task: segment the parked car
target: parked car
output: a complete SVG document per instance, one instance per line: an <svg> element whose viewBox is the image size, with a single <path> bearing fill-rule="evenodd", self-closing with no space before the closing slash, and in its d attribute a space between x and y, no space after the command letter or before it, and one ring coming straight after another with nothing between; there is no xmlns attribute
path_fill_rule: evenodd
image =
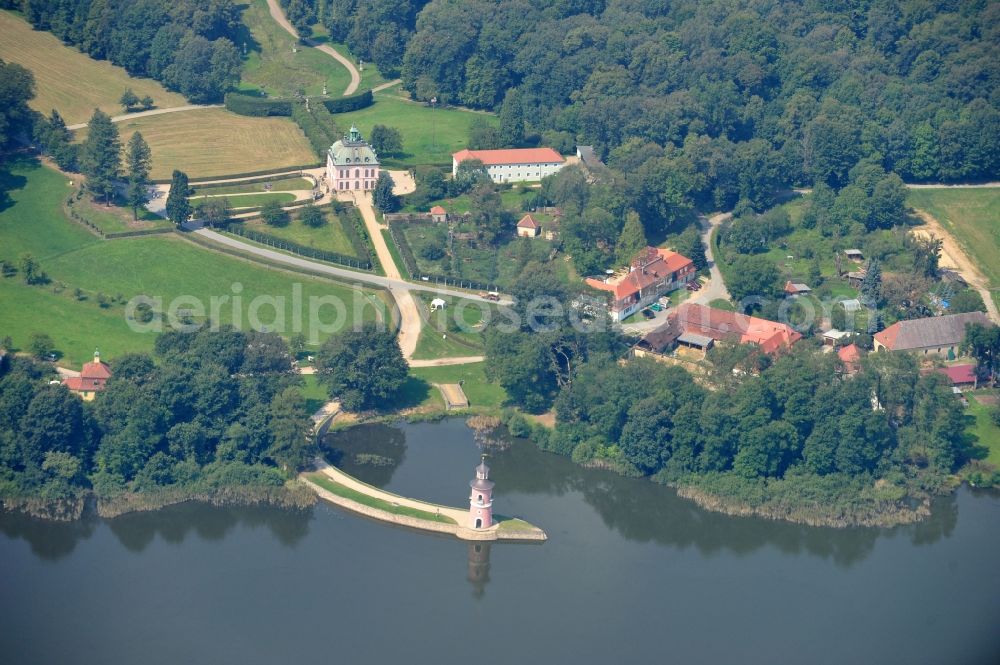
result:
<svg viewBox="0 0 1000 665"><path fill-rule="evenodd" d="M647 308L640 311L642 316L648 320L656 319L656 313Z"/></svg>

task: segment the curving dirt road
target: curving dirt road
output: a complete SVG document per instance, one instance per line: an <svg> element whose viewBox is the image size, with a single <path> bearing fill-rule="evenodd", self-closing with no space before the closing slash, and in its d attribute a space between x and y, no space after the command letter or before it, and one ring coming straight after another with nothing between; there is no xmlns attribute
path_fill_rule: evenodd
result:
<svg viewBox="0 0 1000 665"><path fill-rule="evenodd" d="M924 226L912 230L915 235L932 236L942 240L942 255L940 259L941 267L956 270L966 281L970 286L980 293L985 304L990 318L1000 326L1000 314L989 288L989 281L978 269L975 262L971 260L952 235L928 212L914 208L915 214L924 222Z"/></svg>
<svg viewBox="0 0 1000 665"><path fill-rule="evenodd" d="M319 43L311 39L301 39L295 29L286 18L277 0L267 0L270 15L284 30L303 43L331 56L344 66L350 74L351 80L342 96L348 96L354 93L359 87L361 80L360 72L349 59L345 57L328 45Z"/></svg>
<svg viewBox="0 0 1000 665"><path fill-rule="evenodd" d="M115 123L127 120L170 113L203 109L214 108L222 108L223 104L199 105L189 105L156 109L123 114L111 117L111 121ZM78 123L73 125L68 125L66 129L73 130L84 129L89 123Z"/></svg>

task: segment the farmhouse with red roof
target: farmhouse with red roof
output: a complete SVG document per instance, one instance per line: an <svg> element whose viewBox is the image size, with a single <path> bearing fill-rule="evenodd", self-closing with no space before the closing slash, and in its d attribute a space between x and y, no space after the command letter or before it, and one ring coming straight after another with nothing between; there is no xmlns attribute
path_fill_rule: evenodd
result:
<svg viewBox="0 0 1000 665"><path fill-rule="evenodd" d="M97 392L104 390L107 380L111 377L112 373L110 366L100 360L100 352L95 350L93 361L85 364L79 376L67 377L63 380L63 384L71 391L77 394L85 401L93 400Z"/></svg>
<svg viewBox="0 0 1000 665"><path fill-rule="evenodd" d="M627 271L620 272L603 279L589 278L585 281L589 286L612 294L609 310L613 321L621 321L640 309L652 303L665 294L682 286L695 278L696 271L691 260L674 251L652 247L648 247L634 257Z"/></svg>
<svg viewBox="0 0 1000 665"><path fill-rule="evenodd" d="M469 160L478 160L482 162L492 180L497 183L512 182L537 181L560 170L565 164L564 158L552 148L544 148L485 150L463 150L453 154L453 175L456 175L458 166L461 162Z"/></svg>
<svg viewBox="0 0 1000 665"><path fill-rule="evenodd" d="M983 312L971 312L958 314L899 321L874 335L874 347L876 351L907 351L926 355L931 354L955 358L957 354L964 338L966 326L971 323L977 323L986 326L993 325Z"/></svg>

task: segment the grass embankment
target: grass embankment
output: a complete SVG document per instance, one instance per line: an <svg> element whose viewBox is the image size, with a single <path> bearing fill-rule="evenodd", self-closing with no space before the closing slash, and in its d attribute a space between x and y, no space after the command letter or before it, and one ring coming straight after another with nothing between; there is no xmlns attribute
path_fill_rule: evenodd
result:
<svg viewBox="0 0 1000 665"><path fill-rule="evenodd" d="M192 197L207 196L216 196L234 194L277 192L285 192L305 190L311 190L314 186L312 180L302 177L281 177L270 181L263 180L246 184L220 185L211 186L201 185L194 185ZM266 189L264 185L270 185L270 189Z"/></svg>
<svg viewBox="0 0 1000 665"><path fill-rule="evenodd" d="M203 194L190 198L191 205L196 206L204 202L210 202L214 199L226 198L231 209L257 207L262 206L270 201L275 201L283 205L290 203L296 200L295 195L287 192L266 193L231 196L223 194L216 196L206 194L209 190L205 190Z"/></svg>
<svg viewBox="0 0 1000 665"><path fill-rule="evenodd" d="M954 188L950 189L912 189L908 191L907 204L930 214L954 237L988 280L996 301L1000 304L1000 245L1000 188Z"/></svg>
<svg viewBox="0 0 1000 665"><path fill-rule="evenodd" d="M157 108L183 106L189 103L182 95L168 91L154 80L130 77L125 70L106 61L99 61L65 45L51 33L34 30L28 22L7 11L0 11L0 60L19 63L32 71L35 79L35 98L29 103L32 108L47 115L54 109L58 110L68 124L87 122L96 107L112 116L123 112L119 100L125 89L130 88L141 98L147 95L153 99Z"/></svg>
<svg viewBox="0 0 1000 665"><path fill-rule="evenodd" d="M457 524L454 520L446 516L405 506L396 505L382 499L373 497L338 483L321 473L317 472L305 475L309 481L338 496L388 513L446 524Z"/></svg>
<svg viewBox="0 0 1000 665"><path fill-rule="evenodd" d="M355 290L335 282L267 268L220 253L204 250L173 234L105 241L65 218L61 205L71 189L63 175L32 161L20 161L0 167L0 180L11 201L0 209L0 258L16 263L22 254L31 253L51 280L47 285L24 285L19 274L0 280L0 333L12 336L16 348L26 348L30 334L41 331L50 335L70 366L78 366L90 358L96 345L108 359L126 352L151 350L155 335L132 332L126 324L122 302L140 294L163 298L164 309L178 296L191 296L209 308L211 296L231 298L219 308L219 318L224 324L234 321L232 299L234 285L240 283L242 304L236 318L246 330L251 302L258 296L278 298L287 331L291 331L293 285L301 284L304 316L308 314L309 298L335 295L348 303L346 325L352 325L353 308L350 304ZM275 330L273 307L265 304L258 313L262 323ZM117 299L104 307L98 303L98 293ZM364 307L364 319L375 320L374 307ZM326 322L333 317L327 307L320 317ZM82 300L73 294L79 287ZM319 340L325 339L328 333L319 333ZM302 325L308 334L308 319Z"/></svg>
<svg viewBox="0 0 1000 665"><path fill-rule="evenodd" d="M411 276L399 252L399 250L389 230L387 229L381 229L381 233L388 249L391 257L400 274L403 279L410 279Z"/></svg>
<svg viewBox="0 0 1000 665"><path fill-rule="evenodd" d="M506 394L502 387L497 384L488 382L485 376L485 362L437 367L411 368L410 376L425 387L429 384L456 383L463 383L463 389L469 400L471 409L490 410L499 409L506 399ZM437 390L432 389L423 398L422 407L439 406L443 409L443 403ZM410 386L411 392L416 387Z"/></svg>
<svg viewBox="0 0 1000 665"><path fill-rule="evenodd" d="M339 127L350 127L352 123L357 125L364 136L370 136L374 124L382 124L398 129L402 135L404 152L399 155L381 155L382 165L388 168L407 168L422 164L434 164L451 168L451 154L466 147L470 126L475 118L489 118L492 123L497 121L490 116L458 109L442 108L432 108L422 103L411 102L394 94L378 93L372 106L353 112L334 115Z"/></svg>
<svg viewBox="0 0 1000 665"><path fill-rule="evenodd" d="M261 170L289 168L318 163L317 158L301 130L291 119L277 117L257 118L238 115L221 108L208 108L175 113L137 118L116 123L124 146L135 131L140 131L152 151L151 178L168 179L174 169L180 169L192 178L223 176ZM81 141L87 136L86 129L75 132L74 141Z"/></svg>
<svg viewBox="0 0 1000 665"><path fill-rule="evenodd" d="M322 95L324 83L328 86L328 93L334 96L341 96L350 81L350 75L346 68L329 55L302 45L286 31L271 17L265 0L251 0L243 6L242 21L249 29L248 52L243 65L240 88L246 90L256 90L266 92L270 97L290 96L302 92L308 95Z"/></svg>
<svg viewBox="0 0 1000 665"><path fill-rule="evenodd" d="M300 392L305 400L307 411L311 414L315 413L326 403L331 400L327 390L319 381L317 375L313 374L302 375L303 384L300 388Z"/></svg>

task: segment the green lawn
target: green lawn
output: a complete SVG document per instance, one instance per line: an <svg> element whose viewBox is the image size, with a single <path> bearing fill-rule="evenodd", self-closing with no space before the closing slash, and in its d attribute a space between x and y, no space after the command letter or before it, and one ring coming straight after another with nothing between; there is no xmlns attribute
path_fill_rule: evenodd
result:
<svg viewBox="0 0 1000 665"><path fill-rule="evenodd" d="M487 382L484 372L484 363L472 363L470 364L440 367L416 368L411 368L410 375L427 383L455 383L464 382L463 388L469 400L471 407L498 408L502 405L506 398L506 392L497 384ZM431 391L437 398L437 403L441 402L440 396L436 395L436 391Z"/></svg>
<svg viewBox="0 0 1000 665"><path fill-rule="evenodd" d="M484 115L458 109L432 108L426 105L406 100L394 94L378 93L372 106L353 112L335 115L338 127L350 127L352 123L357 125L364 136L370 136L373 125L382 124L398 129L402 133L404 154L396 156L383 156L383 165L389 168L407 168L422 164L435 164L451 168L451 154L466 147L470 125L475 118Z"/></svg>
<svg viewBox="0 0 1000 665"><path fill-rule="evenodd" d="M317 472L306 475L309 480L336 495L379 510L394 514L447 524L455 524L454 520L446 516L405 506L396 505L380 498L376 498L340 484L334 481L324 474Z"/></svg>
<svg viewBox="0 0 1000 665"><path fill-rule="evenodd" d="M166 229L174 227L171 222L143 208L138 209L138 221L133 221L133 213L131 209L120 205L105 206L100 203L96 203L86 196L73 202L72 207L76 213L100 229L106 234L151 229Z"/></svg>
<svg viewBox="0 0 1000 665"><path fill-rule="evenodd" d="M310 375L301 375L304 383L300 390L301 394L305 399L308 412L312 414L319 410L322 406L330 400L329 394L326 388L320 384L316 375L312 374Z"/></svg>
<svg viewBox="0 0 1000 665"><path fill-rule="evenodd" d="M428 293L413 294L427 311L427 319L423 328L413 357L417 359L425 359L482 355L484 351L479 325L482 321L484 314L481 304L458 298L440 296ZM443 309L430 313L430 302L439 296L449 304Z"/></svg>
<svg viewBox="0 0 1000 665"><path fill-rule="evenodd" d="M12 336L16 347L25 347L31 332L48 332L71 365L79 365L90 357L96 345L110 359L125 352L151 348L155 335L129 330L120 301L101 309L95 301L98 293L127 300L139 294L162 299L164 310L179 296L189 296L204 304L208 316L212 297L231 297L241 289L236 321L248 328L251 302L258 296L274 297L283 314L288 335L292 335L293 285L301 285L303 332L309 335L309 298L331 295L344 299L348 320L353 315L352 296L359 292L335 282L271 269L196 246L173 234L104 241L64 217L61 204L70 188L63 176L35 162L21 161L0 167L0 181L10 200L0 204L0 258L15 261L24 253L31 253L52 281L48 285L25 286L17 276L2 280L4 307L0 308L0 330ZM270 305L264 304L257 313L260 323L274 329L281 327ZM233 321L234 306L231 299L218 307L218 317L224 324ZM328 322L335 320L331 306L319 311L319 321ZM375 319L373 307L364 307L364 318ZM78 301L72 293L79 287L86 299ZM316 330L318 342L330 333ZM191 303L176 302L181 309L192 308Z"/></svg>
<svg viewBox="0 0 1000 665"><path fill-rule="evenodd" d="M912 189L908 191L907 202L910 206L927 212L940 222L956 239L975 262L994 290L1000 289L1000 188L953 188L949 189ZM1000 296L994 291L995 300Z"/></svg>
<svg viewBox="0 0 1000 665"><path fill-rule="evenodd" d="M329 41L329 31L320 23L312 25L312 39L316 42L326 44L347 58L357 66L359 65L358 61L351 53L346 45ZM373 88L387 81L373 63L364 63L360 65L361 81L358 90L361 91ZM336 96L344 91L331 89L330 92Z"/></svg>
<svg viewBox="0 0 1000 665"><path fill-rule="evenodd" d="M250 194L234 196L207 194L208 190L203 190L202 194L190 199L193 206L197 206L204 201L216 198L228 198L229 206L234 209L239 208L259 207L270 201L276 201L284 205L293 202L296 198L294 194L283 192L272 193Z"/></svg>
<svg viewBox="0 0 1000 665"><path fill-rule="evenodd" d="M977 445L987 448L989 452L983 460L1000 469L1000 428L993 423L990 412L991 408L977 401L975 395L966 394L969 400L968 414L973 416L974 420L969 426L967 431L975 437Z"/></svg>
<svg viewBox="0 0 1000 665"><path fill-rule="evenodd" d="M307 247L356 257L357 253L351 241L344 228L345 222L331 212L328 207L322 207L326 224L317 228L307 227L295 215L287 227L276 227L257 222L246 222L246 228L271 235Z"/></svg>
<svg viewBox="0 0 1000 665"><path fill-rule="evenodd" d="M322 94L324 83L328 86L328 92L334 96L340 96L350 81L349 71L332 57L313 48L303 46L276 23L270 15L265 0L249 0L244 4L243 21L250 31L240 84L241 89L262 91L273 97L294 95L301 92L309 96Z"/></svg>
<svg viewBox="0 0 1000 665"><path fill-rule="evenodd" d="M223 186L195 186L193 196L213 196L229 194L259 193L267 192L265 185L270 184L272 192L307 190L313 190L313 181L307 178L295 177L286 177L270 181L262 181L245 184L238 184Z"/></svg>

